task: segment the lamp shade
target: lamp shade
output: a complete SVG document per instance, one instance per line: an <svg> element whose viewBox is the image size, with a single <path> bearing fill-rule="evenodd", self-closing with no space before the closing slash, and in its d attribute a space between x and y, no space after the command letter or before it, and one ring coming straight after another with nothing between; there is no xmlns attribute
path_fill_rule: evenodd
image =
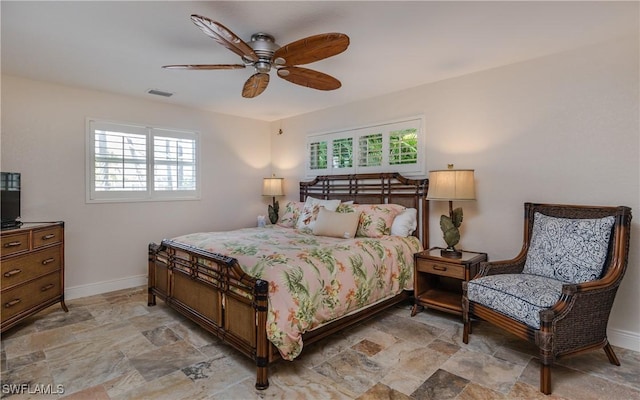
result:
<svg viewBox="0 0 640 400"><path fill-rule="evenodd" d="M262 196L280 196L284 195L283 190L282 181L283 183L283 178L277 178L274 177L270 178L264 178L263 183L263 187Z"/></svg>
<svg viewBox="0 0 640 400"><path fill-rule="evenodd" d="M432 200L452 201L453 200L475 200L475 193L474 170L457 170L450 169L446 170L437 170L429 172L429 183L427 199Z"/></svg>

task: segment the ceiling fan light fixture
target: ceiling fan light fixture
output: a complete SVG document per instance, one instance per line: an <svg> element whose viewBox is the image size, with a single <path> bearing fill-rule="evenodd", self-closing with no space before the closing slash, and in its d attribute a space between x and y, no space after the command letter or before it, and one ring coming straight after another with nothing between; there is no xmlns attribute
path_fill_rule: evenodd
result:
<svg viewBox="0 0 640 400"><path fill-rule="evenodd" d="M254 65L256 72L262 73L266 73L270 72L271 68L271 64L267 61L259 61L255 63L254 64Z"/></svg>

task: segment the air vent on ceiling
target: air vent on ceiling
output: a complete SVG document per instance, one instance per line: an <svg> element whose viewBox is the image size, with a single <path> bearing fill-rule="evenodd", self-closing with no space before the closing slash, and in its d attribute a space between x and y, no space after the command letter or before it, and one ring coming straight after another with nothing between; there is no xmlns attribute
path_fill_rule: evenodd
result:
<svg viewBox="0 0 640 400"><path fill-rule="evenodd" d="M149 94L161 96L166 97L170 97L174 94L172 93L163 91L155 89L150 89L146 92Z"/></svg>

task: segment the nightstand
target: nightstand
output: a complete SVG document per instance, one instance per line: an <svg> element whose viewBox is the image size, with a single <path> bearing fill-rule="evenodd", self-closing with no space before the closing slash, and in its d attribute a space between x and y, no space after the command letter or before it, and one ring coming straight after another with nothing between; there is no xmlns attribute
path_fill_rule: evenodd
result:
<svg viewBox="0 0 640 400"><path fill-rule="evenodd" d="M480 263L487 260L487 254L462 250L462 257L458 259L441 257L440 253L441 247L435 247L415 254L414 285L415 302L410 316L416 315L419 306L422 306L458 315L462 315L462 281L468 281L478 273Z"/></svg>

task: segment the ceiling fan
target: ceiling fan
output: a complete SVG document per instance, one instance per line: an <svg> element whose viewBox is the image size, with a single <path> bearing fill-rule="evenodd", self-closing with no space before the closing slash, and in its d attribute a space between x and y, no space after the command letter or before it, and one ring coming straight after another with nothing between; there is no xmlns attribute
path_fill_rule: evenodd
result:
<svg viewBox="0 0 640 400"><path fill-rule="evenodd" d="M203 64L181 65L166 65L162 68L173 69L208 70L240 69L252 66L256 72L245 82L241 95L246 98L252 98L261 94L267 87L270 77L269 73L272 68L276 69L278 76L292 83L319 90L335 90L342 86L340 81L333 77L321 72L296 66L315 62L336 55L346 50L349 44L349 37L341 33L328 33L311 36L293 42L282 47L276 44L273 36L265 33L259 33L253 34L249 43L245 42L223 25L204 16L193 14L190 19L207 35L223 46L240 56L243 64Z"/></svg>

